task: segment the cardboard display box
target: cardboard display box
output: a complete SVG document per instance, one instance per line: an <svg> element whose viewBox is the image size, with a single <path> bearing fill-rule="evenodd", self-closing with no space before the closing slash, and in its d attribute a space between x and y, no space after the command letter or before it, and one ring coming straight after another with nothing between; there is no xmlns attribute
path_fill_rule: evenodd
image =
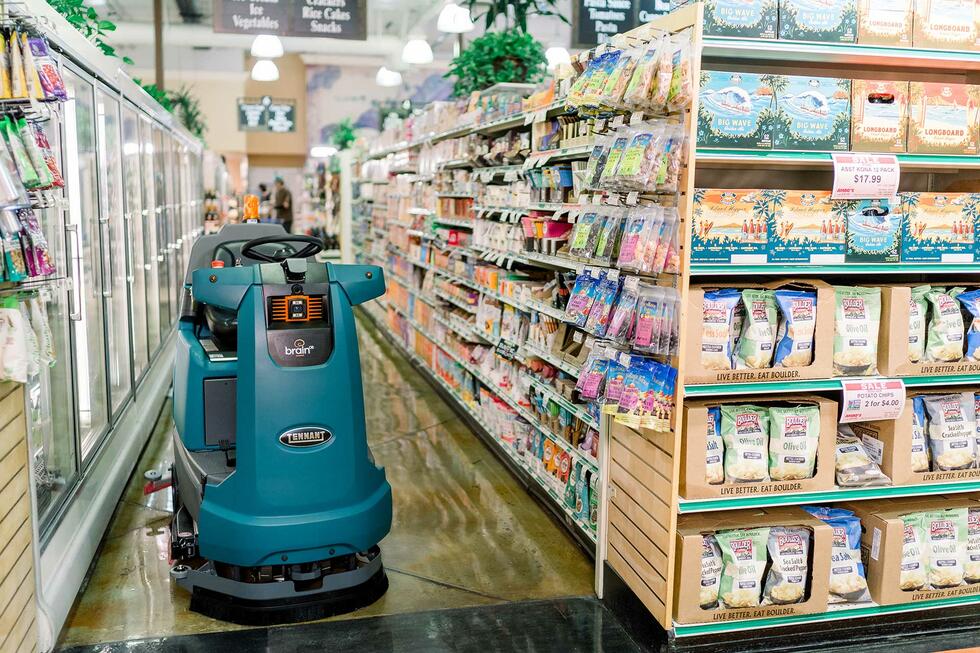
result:
<svg viewBox="0 0 980 653"><path fill-rule="evenodd" d="M856 434L864 440L873 439L868 448L869 454L874 455L872 451L882 451L881 457L878 461L883 472L892 479L893 485L902 486L980 480L980 468L972 468L956 470L916 472L911 469L911 450L913 417L912 398L908 397L902 415L896 420L887 420L855 424L851 425ZM915 390L915 395L957 394L957 387L943 389ZM959 392L966 391L960 387Z"/></svg>
<svg viewBox="0 0 980 653"><path fill-rule="evenodd" d="M964 155L976 155L980 150L980 86L926 82L910 82L909 121L907 146L908 153L922 153Z"/></svg>
<svg viewBox="0 0 980 653"><path fill-rule="evenodd" d="M902 153L906 151L907 143L909 83L892 81L852 80L851 150L860 152L894 153Z"/></svg>
<svg viewBox="0 0 980 653"><path fill-rule="evenodd" d="M915 0L915 8L913 42L915 48L943 50L980 50L978 31L980 27L980 3L976 0Z"/></svg>
<svg viewBox="0 0 980 653"><path fill-rule="evenodd" d="M673 619L679 624L714 623L751 619L820 613L826 611L829 585L832 539L832 528L797 507L714 512L709 514L681 515L677 526L677 569L674 591L676 598ZM810 575L808 589L809 593L801 603L785 605L773 605L734 609L719 608L708 610L700 608L700 583L694 580L700 578L703 535L730 529L773 526L804 526L812 531Z"/></svg>
<svg viewBox="0 0 980 653"><path fill-rule="evenodd" d="M771 193L756 189L696 189L692 229L691 262L743 264L759 264L768 262L768 218L772 211Z"/></svg>
<svg viewBox="0 0 980 653"><path fill-rule="evenodd" d="M688 329L689 338L684 339L689 344L683 351L686 382L692 384L707 384L828 378L832 376L835 309L833 288L820 280L808 279L805 283L786 280L780 280L765 284L738 283L726 285L737 289L758 288L779 289L785 287L795 289L815 289L817 296L817 309L814 339L814 357L810 365L803 367L784 367L753 369L733 369L715 370L705 368L701 361L701 344L704 332L703 311L705 290L717 290L719 286L691 286L688 297L688 314L690 318Z"/></svg>
<svg viewBox="0 0 980 653"><path fill-rule="evenodd" d="M777 0L706 0L704 10L704 34L709 35L750 38L777 39L778 15ZM672 3L673 9L678 3Z"/></svg>
<svg viewBox="0 0 980 653"><path fill-rule="evenodd" d="M764 75L744 72L703 71L700 89L700 99L698 116L697 143L701 147L752 149L771 149L773 144L771 119L776 110L776 100L773 89L764 80Z"/></svg>
<svg viewBox="0 0 980 653"><path fill-rule="evenodd" d="M854 0L828 0L824 2L812 2L805 0L779 0L779 39L839 43L855 43L857 36L857 13Z"/></svg>
<svg viewBox="0 0 980 653"><path fill-rule="evenodd" d="M908 356L908 344L911 292L911 286L894 285L882 287L881 304L881 319L879 333L879 371L882 375L891 377L901 376L980 374L980 360L966 359L956 362L928 361L910 362ZM951 287L960 284L935 281L934 285L942 287Z"/></svg>
<svg viewBox="0 0 980 653"><path fill-rule="evenodd" d="M797 492L826 491L835 489L835 450L838 408L837 402L815 395L799 394L766 396L754 401L750 398L742 397L684 402L684 436L682 440L682 461L680 484L680 495L686 499L729 498L767 494L779 494ZM737 483L707 484L706 479L706 456L707 410L709 406L749 404L764 406L812 404L818 406L820 417L820 429L816 455L816 465L813 477L808 479L749 483Z"/></svg>
<svg viewBox="0 0 980 653"><path fill-rule="evenodd" d="M849 151L851 112L851 80L844 78L828 78L804 76L778 76L779 87L776 91L776 114L773 132L773 149L784 150Z"/></svg>
<svg viewBox="0 0 980 653"><path fill-rule="evenodd" d="M809 264L839 264L845 261L845 248L846 220L850 202L842 200L832 200L830 191L784 191L774 195L773 207L768 220L768 239L769 243L768 262L775 263L795 262Z"/></svg>
<svg viewBox="0 0 980 653"><path fill-rule="evenodd" d="M846 246L845 257L846 262L899 263L901 253L901 241L904 205L898 197L891 198L854 200L851 204L847 217Z"/></svg>
<svg viewBox="0 0 980 653"><path fill-rule="evenodd" d="M911 192L901 194L904 215L901 260L907 262L973 263L976 247L975 233L980 217L978 210L980 194Z"/></svg>
<svg viewBox="0 0 980 653"><path fill-rule="evenodd" d="M908 48L912 47L914 0L858 0L858 43L872 45L882 45Z"/></svg>
<svg viewBox="0 0 980 653"><path fill-rule="evenodd" d="M976 498L960 495L913 498L895 498L887 500L864 501L849 503L842 506L854 511L862 520L862 555L865 565L869 590L874 601L881 605L893 605L970 595L980 594L980 583L969 584L943 589L904 591L900 589L899 583L904 534L902 516L910 513L931 510L979 506Z"/></svg>

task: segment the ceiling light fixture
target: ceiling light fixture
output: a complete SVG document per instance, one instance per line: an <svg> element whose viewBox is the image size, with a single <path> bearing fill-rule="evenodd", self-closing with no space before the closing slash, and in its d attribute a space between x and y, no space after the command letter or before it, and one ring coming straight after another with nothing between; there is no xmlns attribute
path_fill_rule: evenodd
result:
<svg viewBox="0 0 980 653"><path fill-rule="evenodd" d="M275 35L265 34L259 34L254 38L251 48L251 55L256 58L271 59L282 57L284 53L283 45L279 37Z"/></svg>
<svg viewBox="0 0 980 653"><path fill-rule="evenodd" d="M466 33L474 30L475 28L470 16L469 10L460 6L454 2L449 2L442 8L437 21L437 28L440 32L457 34Z"/></svg>
<svg viewBox="0 0 980 653"><path fill-rule="evenodd" d="M376 84L383 87L394 87L402 85L402 76L400 72L393 70L391 70L384 66L381 66L376 73Z"/></svg>
<svg viewBox="0 0 980 653"><path fill-rule="evenodd" d="M416 38L408 41L405 45L402 52L402 62L409 64L422 65L431 63L433 60L433 53L429 44L423 39Z"/></svg>
<svg viewBox="0 0 980 653"><path fill-rule="evenodd" d="M561 65L571 63L570 54L566 48L556 46L554 47L550 47L546 50L545 54L547 62L547 67L550 71Z"/></svg>
<svg viewBox="0 0 980 653"><path fill-rule="evenodd" d="M262 82L273 82L279 80L279 69L273 61L265 59L261 59L256 61L251 71L251 76L252 80Z"/></svg>
<svg viewBox="0 0 980 653"><path fill-rule="evenodd" d="M310 151L310 157L318 159L323 159L331 157L338 152L337 148L332 146L313 146Z"/></svg>

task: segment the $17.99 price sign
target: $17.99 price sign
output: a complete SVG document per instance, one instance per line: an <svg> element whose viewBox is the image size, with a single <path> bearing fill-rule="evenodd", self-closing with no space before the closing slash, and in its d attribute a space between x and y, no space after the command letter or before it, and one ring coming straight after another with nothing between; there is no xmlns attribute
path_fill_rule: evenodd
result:
<svg viewBox="0 0 980 653"><path fill-rule="evenodd" d="M895 155L864 154L852 153L832 153L834 176L832 195L833 199L849 200L854 199L877 199L894 197L898 191L900 175L900 167Z"/></svg>
<svg viewBox="0 0 980 653"><path fill-rule="evenodd" d="M842 412L839 422L844 423L883 420L894 420L900 417L905 406L906 394L904 383L901 379L886 379L864 380L842 380L843 391Z"/></svg>

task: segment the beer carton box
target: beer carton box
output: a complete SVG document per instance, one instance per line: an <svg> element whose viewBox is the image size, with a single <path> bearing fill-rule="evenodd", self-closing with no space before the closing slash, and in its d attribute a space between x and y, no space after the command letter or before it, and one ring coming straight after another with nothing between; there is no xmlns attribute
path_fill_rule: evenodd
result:
<svg viewBox="0 0 980 653"><path fill-rule="evenodd" d="M769 39L777 39L778 13L777 0L704 0L704 33L709 35Z"/></svg>
<svg viewBox="0 0 980 653"><path fill-rule="evenodd" d="M858 0L858 43L870 45L882 45L898 47L912 47L914 0Z"/></svg>
<svg viewBox="0 0 980 653"><path fill-rule="evenodd" d="M700 91L697 139L699 147L750 149L772 149L771 118L777 108L771 86L763 81L763 75L749 73L705 71Z"/></svg>
<svg viewBox="0 0 980 653"><path fill-rule="evenodd" d="M900 259L900 247L903 218L901 200L897 197L885 199L859 200L852 202L847 216L846 245L845 258L846 262L878 263L897 263Z"/></svg>
<svg viewBox="0 0 980 653"><path fill-rule="evenodd" d="M908 127L908 114L909 82L863 80L852 80L851 150L861 152L896 153L905 152Z"/></svg>
<svg viewBox="0 0 980 653"><path fill-rule="evenodd" d="M779 0L779 39L841 43L855 43L857 36L857 11L854 0Z"/></svg>
<svg viewBox="0 0 980 653"><path fill-rule="evenodd" d="M785 263L789 262L809 264L837 264L845 262L845 251L846 219L850 203L846 201L832 200L830 191L772 191L773 209L768 220L769 262Z"/></svg>
<svg viewBox="0 0 980 653"><path fill-rule="evenodd" d="M915 0L914 15L913 45L917 48L943 50L980 50L980 0Z"/></svg>
<svg viewBox="0 0 980 653"><path fill-rule="evenodd" d="M903 193L901 197L904 207L904 214L901 256L903 262L973 263L976 251L975 231L977 226L980 195L963 193Z"/></svg>
<svg viewBox="0 0 980 653"><path fill-rule="evenodd" d="M692 225L692 242L691 261L703 263L720 263L763 264L767 262L768 243L767 238L767 224L771 203L769 191L730 189L695 189Z"/></svg>
<svg viewBox="0 0 980 653"><path fill-rule="evenodd" d="M918 153L976 155L980 150L980 86L926 82L910 82L908 145L908 153Z"/></svg>
<svg viewBox="0 0 980 653"><path fill-rule="evenodd" d="M774 84L776 96L776 117L773 132L773 149L832 151L848 151L850 136L850 115L851 79L798 76L778 76Z"/></svg>

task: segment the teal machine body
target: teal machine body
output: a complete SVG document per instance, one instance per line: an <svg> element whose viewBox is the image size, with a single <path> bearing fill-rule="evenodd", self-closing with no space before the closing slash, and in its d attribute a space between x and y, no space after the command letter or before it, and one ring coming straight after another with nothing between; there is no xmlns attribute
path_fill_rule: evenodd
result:
<svg viewBox="0 0 980 653"><path fill-rule="evenodd" d="M388 588L378 544L391 528L392 494L383 469L375 464L367 444L357 333L352 307L384 294L384 279L381 267L317 263L310 256L316 242L306 237L289 236L277 225L231 225L196 242L186 280L177 337L174 379L174 483L175 515L171 527L171 553L177 564L170 570L177 583L192 592L191 609L238 623L263 624L312 619L360 607L376 600Z"/></svg>

